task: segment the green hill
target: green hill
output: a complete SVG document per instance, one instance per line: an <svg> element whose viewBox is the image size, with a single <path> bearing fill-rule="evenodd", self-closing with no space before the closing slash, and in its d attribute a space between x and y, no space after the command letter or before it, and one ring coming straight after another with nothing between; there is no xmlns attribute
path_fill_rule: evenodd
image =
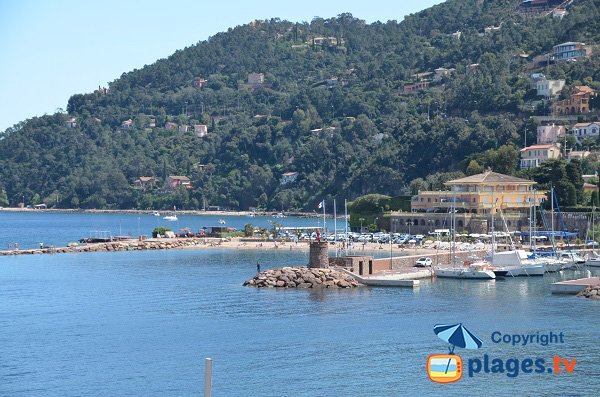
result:
<svg viewBox="0 0 600 397"><path fill-rule="evenodd" d="M451 0L398 21L368 24L346 13L331 19L316 18L307 24L271 19L233 28L142 68L122 75L103 90L71 96L66 112L27 120L0 134L0 192L3 188L11 205L45 202L56 207L111 208L202 208L203 204L243 209L256 206L272 209L313 208L322 198L353 198L370 192L394 196L406 191L409 181L437 172L464 171L471 158L500 172L516 172L518 150L525 128L529 130L528 142L534 142L533 110L525 106L533 97L527 76L534 70L526 65L536 56L550 52L554 45L571 40L600 44L600 0L574 0L564 18L524 16L519 10L520 1ZM549 77L566 79L568 87L582 83L600 89L600 64L596 55L582 61L544 66L541 70ZM417 73L432 72L438 67L455 70L416 94L404 94L404 86L424 79ZM169 175L189 176L192 187L173 190L163 189L163 183ZM133 183L141 176L158 176L157 187L137 188ZM248 84L249 73L263 73L264 83ZM195 125L207 125L208 135L199 137L192 132ZM296 179L282 184L283 173L297 172ZM548 113L543 106L534 109L537 114ZM529 53L527 61L514 56Z"/></svg>

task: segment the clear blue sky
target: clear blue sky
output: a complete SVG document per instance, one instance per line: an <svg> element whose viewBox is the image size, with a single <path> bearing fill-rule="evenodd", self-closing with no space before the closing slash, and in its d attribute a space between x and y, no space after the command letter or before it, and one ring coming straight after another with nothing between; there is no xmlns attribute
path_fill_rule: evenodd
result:
<svg viewBox="0 0 600 397"><path fill-rule="evenodd" d="M169 1L87 0L0 0L0 131L30 117L53 113L59 108L66 109L68 99L72 94L89 92L129 71L168 56L178 49L192 45L228 28L247 23L255 19L267 19L276 17L292 21L309 21L316 16L328 18L347 12L370 23L375 21L402 20L404 16L443 2L442 0L398 1L369 0L324 1L308 0L293 2L279 0L231 1L173 0Z"/></svg>

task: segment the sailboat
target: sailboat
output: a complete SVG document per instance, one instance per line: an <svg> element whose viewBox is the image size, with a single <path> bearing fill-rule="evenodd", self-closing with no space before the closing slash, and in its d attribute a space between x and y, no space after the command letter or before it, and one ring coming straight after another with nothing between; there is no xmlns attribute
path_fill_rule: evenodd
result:
<svg viewBox="0 0 600 397"><path fill-rule="evenodd" d="M592 251L593 256L589 257L586 262L587 266L592 267L600 267L600 256L594 249L593 252ZM595 206L593 206L592 209L591 227L592 235L592 242L594 243L594 247L595 249L595 217L594 219L595 211Z"/></svg>
<svg viewBox="0 0 600 397"><path fill-rule="evenodd" d="M534 258L530 258L528 252L524 250L515 250L511 240L512 249L508 251L498 252L494 252L494 243L492 243L492 252L490 256L486 258L494 267L497 267L504 271L507 271L506 275L511 277L524 276L543 276L545 272L545 267L543 263ZM533 217L531 215L532 207L530 204L530 240L533 233L531 230ZM503 220L505 219L501 210L501 215Z"/></svg>
<svg viewBox="0 0 600 397"><path fill-rule="evenodd" d="M450 267L438 268L434 270L434 274L438 277L443 278L468 279L490 280L496 278L495 272L487 266L487 262L481 261L465 261L464 266L458 267L453 265ZM455 237L456 233L456 227L454 203L451 207L451 226L450 230L452 234L452 241L450 247L450 255L451 261L453 264L456 257L455 251L456 247Z"/></svg>

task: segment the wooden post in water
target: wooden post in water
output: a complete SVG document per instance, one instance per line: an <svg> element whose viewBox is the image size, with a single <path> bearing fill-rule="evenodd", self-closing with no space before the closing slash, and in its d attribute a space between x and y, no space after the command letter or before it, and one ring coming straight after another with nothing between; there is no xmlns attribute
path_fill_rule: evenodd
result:
<svg viewBox="0 0 600 397"><path fill-rule="evenodd" d="M212 359L210 358L206 358L205 361L205 369L204 390L204 397L211 397L212 393Z"/></svg>

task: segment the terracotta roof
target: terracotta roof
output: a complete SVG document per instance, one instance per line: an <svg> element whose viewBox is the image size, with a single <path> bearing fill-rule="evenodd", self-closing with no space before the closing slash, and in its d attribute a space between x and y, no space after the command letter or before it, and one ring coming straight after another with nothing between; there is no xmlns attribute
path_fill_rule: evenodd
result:
<svg viewBox="0 0 600 397"><path fill-rule="evenodd" d="M514 183L528 184L532 185L536 182L525 179L515 177L498 173L492 171L488 171L481 174L478 174L459 179L449 181L445 183L445 185L470 184L497 183L495 184Z"/></svg>
<svg viewBox="0 0 600 397"><path fill-rule="evenodd" d="M172 180L174 180L189 181L189 178L185 176L170 176L168 177Z"/></svg>
<svg viewBox="0 0 600 397"><path fill-rule="evenodd" d="M527 147L520 150L522 152L532 149L547 149L555 147L557 147L557 145L553 143L551 144L538 144Z"/></svg>
<svg viewBox="0 0 600 397"><path fill-rule="evenodd" d="M588 86L576 86L573 88L581 92L594 92L594 90Z"/></svg>
<svg viewBox="0 0 600 397"><path fill-rule="evenodd" d="M587 127L591 125L593 123L577 123L572 127L574 128Z"/></svg>

